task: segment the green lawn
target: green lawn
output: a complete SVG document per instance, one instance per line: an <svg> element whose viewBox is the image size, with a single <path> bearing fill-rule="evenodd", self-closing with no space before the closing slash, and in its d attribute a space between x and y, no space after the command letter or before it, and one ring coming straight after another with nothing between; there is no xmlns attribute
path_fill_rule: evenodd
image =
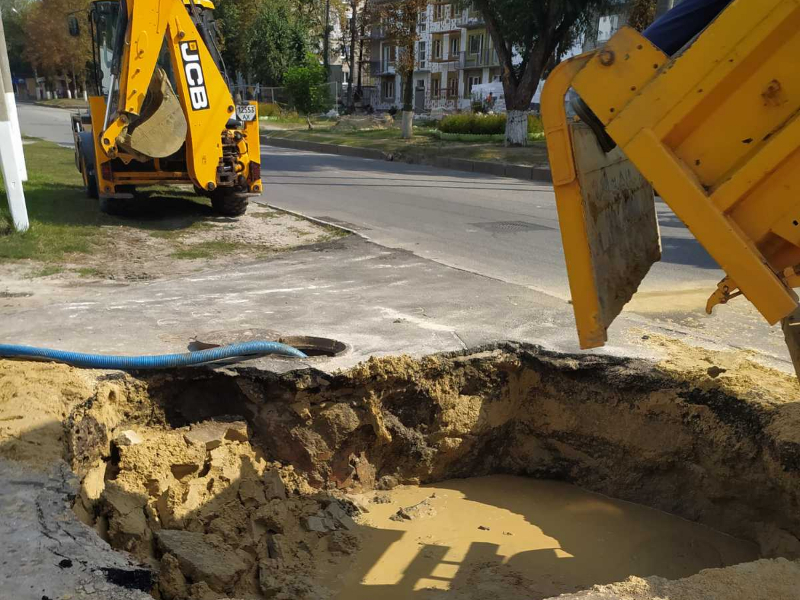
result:
<svg viewBox="0 0 800 600"><path fill-rule="evenodd" d="M444 156L476 160L495 161L525 165L548 165L547 153L545 141L531 142L529 146L522 148L506 148L501 141L481 142L461 142L445 141L438 139L433 128L414 127L414 137L410 140L402 140L400 128L394 128L353 131L338 131L334 129L314 130L315 131L301 130L267 131L269 137L301 140L355 147L374 148L393 155L398 158L410 157Z"/></svg>
<svg viewBox="0 0 800 600"><path fill-rule="evenodd" d="M159 201L154 204L152 214L145 213L124 220L106 215L99 210L98 201L85 197L82 179L74 164L73 151L48 142L38 141L23 145L29 178L24 187L31 229L25 233L13 232L7 208L4 187L0 186L0 261L7 260L35 259L44 263L61 263L73 254L90 254L101 250L113 234L113 228L104 226L123 225L145 230L154 236L173 237L185 232L187 228L207 226L200 220L211 214L210 204L203 198L166 189L158 191ZM171 214L177 218L167 219Z"/></svg>

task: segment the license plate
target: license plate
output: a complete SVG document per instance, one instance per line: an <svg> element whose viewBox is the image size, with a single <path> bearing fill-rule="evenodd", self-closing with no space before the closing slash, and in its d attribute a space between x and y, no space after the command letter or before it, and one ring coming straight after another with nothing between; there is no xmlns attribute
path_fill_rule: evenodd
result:
<svg viewBox="0 0 800 600"><path fill-rule="evenodd" d="M249 121L254 121L256 117L256 107L250 104L242 105L238 105L236 110L238 118L242 121L248 122Z"/></svg>

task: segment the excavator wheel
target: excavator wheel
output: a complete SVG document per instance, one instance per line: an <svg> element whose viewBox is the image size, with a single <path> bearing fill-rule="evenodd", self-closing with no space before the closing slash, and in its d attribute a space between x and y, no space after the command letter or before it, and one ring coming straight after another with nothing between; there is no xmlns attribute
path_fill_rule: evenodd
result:
<svg viewBox="0 0 800 600"><path fill-rule="evenodd" d="M248 197L228 190L218 190L211 193L210 196L213 209L218 215L232 217L236 217L245 214L248 204Z"/></svg>

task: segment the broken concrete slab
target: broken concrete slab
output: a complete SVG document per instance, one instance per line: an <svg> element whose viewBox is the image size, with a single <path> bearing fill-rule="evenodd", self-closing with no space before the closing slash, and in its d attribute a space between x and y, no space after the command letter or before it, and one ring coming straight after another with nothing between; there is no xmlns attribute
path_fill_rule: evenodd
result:
<svg viewBox="0 0 800 600"><path fill-rule="evenodd" d="M153 574L112 549L91 528L80 522L70 507L70 499L78 495L77 480L63 462L49 472L34 471L17 463L0 460L0 532L3 548L0 564L0 587L3 597L25 600L39 600L44 597L56 599L74 597L76 590L83 589L85 597L100 600L153 600L149 593L154 581Z"/></svg>
<svg viewBox="0 0 800 600"><path fill-rule="evenodd" d="M180 565L181 571L195 581L204 581L215 591L224 592L227 586L231 585L239 575L248 568L248 564L244 562L240 556L226 548L216 547L207 541L207 537L204 533L179 530L163 530L155 534L159 545L164 551L174 555Z"/></svg>

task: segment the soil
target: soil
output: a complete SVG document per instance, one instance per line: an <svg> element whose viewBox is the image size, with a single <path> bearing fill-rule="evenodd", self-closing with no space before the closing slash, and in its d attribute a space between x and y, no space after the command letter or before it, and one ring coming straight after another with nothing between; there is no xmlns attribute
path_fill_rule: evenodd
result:
<svg viewBox="0 0 800 600"><path fill-rule="evenodd" d="M60 265L46 265L36 261L7 261L0 264L0 308L33 308L46 305L54 300L85 295L86 287L123 285L133 282L148 281L181 276L203 269L215 269L340 237L344 233L252 202L246 214L237 218L214 217L209 207L191 203L199 213L191 216L164 217L157 215L150 220L137 221L138 225L128 225L123 217L119 227L102 227L112 232L102 249L102 262L90 254L72 254ZM55 273L41 276L49 270Z"/></svg>
<svg viewBox="0 0 800 600"><path fill-rule="evenodd" d="M243 368L218 371L199 369L136 377L36 363L0 361L0 455L43 467L62 456L82 481L74 512L117 549L128 552L159 575L155 594L161 598L334 598L349 581L361 592L370 587L389 597L405 559L390 560L383 580L368 565L406 551L423 561L440 561L481 550L452 583L455 596L471 600L492 596L538 598L604 584L588 593L597 598L752 598L791 599L800 585L800 460L800 414L795 380L737 355L722 355L655 338L652 343L667 344L672 356L656 369L649 363L605 357L555 355L530 346L504 345L417 360L406 357L376 358L334 375L308 370L279 375ZM437 598L460 565L444 563L441 571L423 573L404 597ZM761 587L772 595L724 594L781 573L781 580ZM687 579L668 581L649 576L684 577L703 567L719 567L758 556L776 559L705 571ZM744 540L745 544L643 507L662 510ZM547 554L550 578L531 579L531 560L540 561ZM643 506L633 506L541 479L555 479ZM650 551L624 550L639 540ZM478 477L515 475L480 484ZM626 576L646 577L607 587ZM612 566L615 546L624 558ZM637 568L633 554L650 566ZM582 521L592 511L599 520Z"/></svg>

